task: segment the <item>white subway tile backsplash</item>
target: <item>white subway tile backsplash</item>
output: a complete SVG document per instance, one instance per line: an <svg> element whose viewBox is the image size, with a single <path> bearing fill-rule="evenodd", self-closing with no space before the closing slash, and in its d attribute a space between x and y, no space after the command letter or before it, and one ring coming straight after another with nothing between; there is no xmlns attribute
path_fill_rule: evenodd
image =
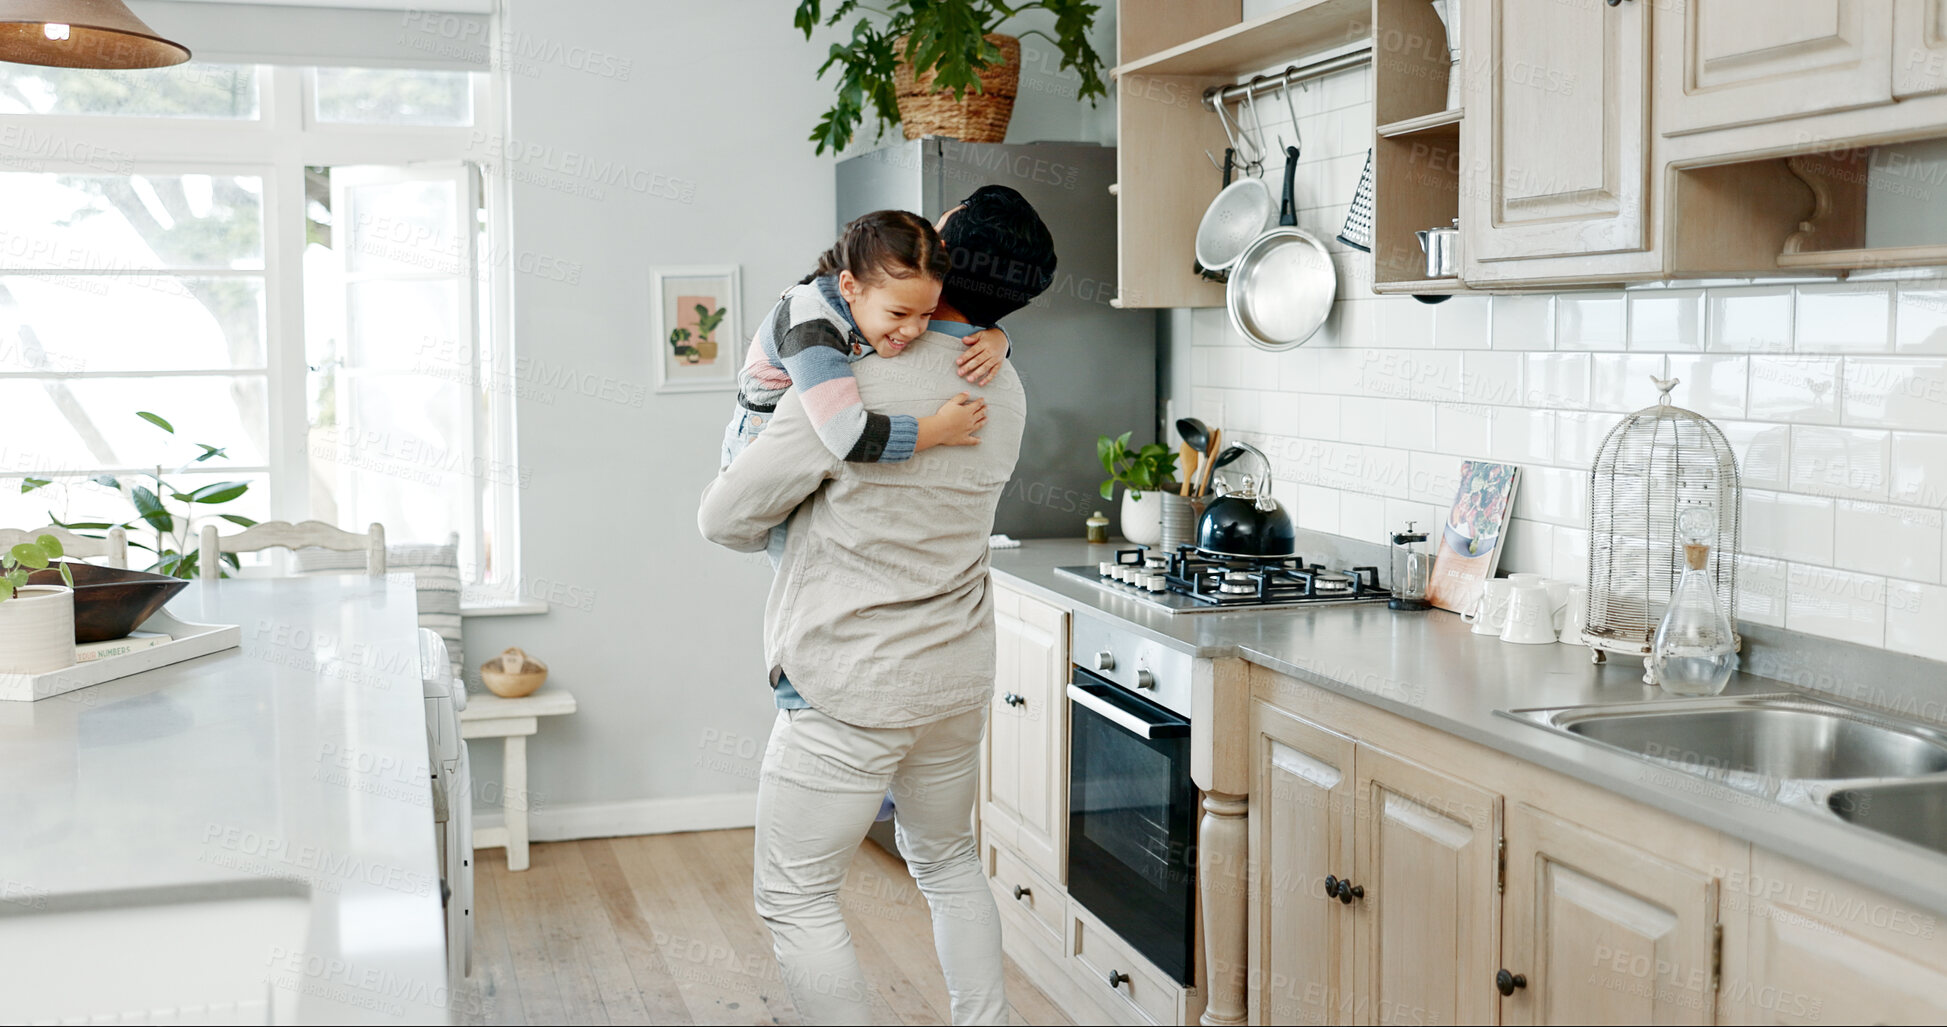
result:
<svg viewBox="0 0 1947 1027"><path fill-rule="evenodd" d="M1836 503L1834 563L1851 570L1937 584L1941 579L1943 513L1937 510L1888 504L1841 500Z"/></svg>
<svg viewBox="0 0 1947 1027"><path fill-rule="evenodd" d="M1553 576L1554 527L1548 524L1517 518L1510 522L1504 539L1499 568L1501 573L1538 573Z"/></svg>
<svg viewBox="0 0 1947 1027"><path fill-rule="evenodd" d="M1790 430L1788 426L1746 422L1718 421L1718 427L1723 431L1737 458L1741 482L1744 488L1786 489L1789 485Z"/></svg>
<svg viewBox="0 0 1947 1027"><path fill-rule="evenodd" d="M1947 353L1947 280L1935 280L1926 282L1904 283L1899 287L1895 313L1895 346L1900 353Z"/></svg>
<svg viewBox="0 0 1947 1027"><path fill-rule="evenodd" d="M1384 443L1389 447L1420 451L1435 450L1435 405L1416 401L1399 400L1388 403Z"/></svg>
<svg viewBox="0 0 1947 1027"><path fill-rule="evenodd" d="M1879 577L1793 563L1789 571L1786 629L1872 646L1882 646L1885 634L1885 580Z"/></svg>
<svg viewBox="0 0 1947 1027"><path fill-rule="evenodd" d="M1707 295L1707 350L1757 352L1785 352L1791 350L1794 291L1789 285L1751 288L1710 289Z"/></svg>
<svg viewBox="0 0 1947 1027"><path fill-rule="evenodd" d="M1937 508L1947 507L1947 436L1928 434L1897 432L1891 436L1889 498L1899 502Z"/></svg>
<svg viewBox="0 0 1947 1027"><path fill-rule="evenodd" d="M1947 660L1947 631L1942 631L1942 624L1947 622L1947 587L1898 581L1888 581L1885 600L1885 648L1938 660Z"/></svg>
<svg viewBox="0 0 1947 1027"><path fill-rule="evenodd" d="M1588 554L1587 467L1618 418L1657 401L1650 376L1681 378L1672 401L1715 420L1736 454L1745 491L1738 613L1746 621L1947 659L1947 407L1947 277L1885 281L1669 288L1459 297L1435 306L1370 294L1366 284L1349 285L1325 330L1305 347L1274 355L1247 348L1218 308L1190 313L1190 391L1178 408L1260 442L1276 463L1278 495L1303 529L1377 541L1409 519L1437 523L1450 503L1461 458L1488 458L1519 464L1523 473L1500 567L1582 580ZM1307 169L1320 183L1334 181L1342 162L1356 175L1368 144L1369 98L1325 105L1319 82L1306 99ZM1317 196L1301 216L1334 232L1344 209L1339 196ZM1369 273L1370 257L1335 253L1348 281ZM1332 136L1348 152L1329 156Z"/></svg>
<svg viewBox="0 0 1947 1027"><path fill-rule="evenodd" d="M1703 293L1698 290L1653 289L1629 292L1627 300L1629 324L1629 349L1665 352L1684 351L1701 351L1704 347L1704 310Z"/></svg>
<svg viewBox="0 0 1947 1027"><path fill-rule="evenodd" d="M1339 534L1339 513L1340 497L1337 490L1317 485L1299 484L1296 525L1303 530L1335 534Z"/></svg>
<svg viewBox="0 0 1947 1027"><path fill-rule="evenodd" d="M1795 356L1755 356L1750 359L1748 414L1752 419L1836 425L1840 420L1838 379L1839 358Z"/></svg>
<svg viewBox="0 0 1947 1027"><path fill-rule="evenodd" d="M1456 296L1431 308L1434 312L1434 337L1436 346L1445 349L1490 349L1492 300L1488 297Z"/></svg>
<svg viewBox="0 0 1947 1027"><path fill-rule="evenodd" d="M1555 414L1555 439L1553 464L1575 468L1586 468L1593 465L1602 442L1620 419L1610 414L1562 411Z"/></svg>
<svg viewBox="0 0 1947 1027"><path fill-rule="evenodd" d="M1556 348L1563 350L1624 350L1627 344L1627 314L1625 297L1620 291L1562 294L1556 297Z"/></svg>
<svg viewBox="0 0 1947 1027"><path fill-rule="evenodd" d="M1521 401L1522 359L1521 354L1493 352L1465 352L1461 356L1460 398L1467 402L1499 405L1516 404Z"/></svg>
<svg viewBox="0 0 1947 1027"><path fill-rule="evenodd" d="M1386 444L1386 409L1390 402L1384 400L1348 397L1340 403L1341 417L1338 439L1351 443L1381 445Z"/></svg>
<svg viewBox="0 0 1947 1027"><path fill-rule="evenodd" d="M1555 450L1555 414L1549 411L1501 408L1494 411L1490 452L1495 460L1523 465L1552 463Z"/></svg>
<svg viewBox="0 0 1947 1027"><path fill-rule="evenodd" d="M1591 355L1584 353L1538 353L1524 355L1523 401L1528 406L1552 409L1561 408L1584 409L1589 405Z"/></svg>
<svg viewBox="0 0 1947 1027"><path fill-rule="evenodd" d="M1293 398L1298 410L1299 433L1303 438L1327 441L1338 441L1342 405L1340 397L1312 394Z"/></svg>
<svg viewBox="0 0 1947 1027"><path fill-rule="evenodd" d="M1947 362L1934 358L1848 358L1845 363L1844 418L1846 424L1926 431L1947 431Z"/></svg>
<svg viewBox="0 0 1947 1027"><path fill-rule="evenodd" d="M1842 284L1838 285L1806 285L1798 287L1795 315L1794 348L1799 353L1885 353L1890 348L1891 296L1883 286Z"/></svg>
<svg viewBox="0 0 1947 1027"><path fill-rule="evenodd" d="M1737 618L1775 627L1785 626L1789 565L1783 561L1742 554L1737 563Z"/></svg>
<svg viewBox="0 0 1947 1027"><path fill-rule="evenodd" d="M1377 345L1391 348L1408 349L1431 348L1434 344L1434 328L1436 307L1416 302L1377 304Z"/></svg>
<svg viewBox="0 0 1947 1027"><path fill-rule="evenodd" d="M1443 454L1415 452L1411 454L1408 496L1413 501L1429 504L1443 505L1450 509L1459 490L1459 460Z"/></svg>
<svg viewBox="0 0 1947 1027"><path fill-rule="evenodd" d="M1587 471L1572 469L1528 466L1522 469L1516 495L1515 517L1575 528L1586 528L1588 523Z"/></svg>
<svg viewBox="0 0 1947 1027"><path fill-rule="evenodd" d="M1762 490L1745 489L1743 494L1744 506L1740 543L1744 551L1757 555L1830 564L1832 560L1834 521L1833 499Z"/></svg>
<svg viewBox="0 0 1947 1027"><path fill-rule="evenodd" d="M1591 356L1590 408L1597 410L1624 413L1636 411L1654 403L1658 394L1650 379L1666 377L1666 363L1681 359L1701 360L1726 358L1688 358L1643 354L1598 353ZM1742 416L1744 385L1741 364L1738 369L1735 412L1713 413L1684 404L1709 416ZM1716 377L1731 378L1731 374L1727 370L1716 373ZM1694 397L1699 391L1691 388L1687 393ZM1687 386L1691 377L1684 377Z"/></svg>
<svg viewBox="0 0 1947 1027"><path fill-rule="evenodd" d="M1552 296L1502 295L1493 297L1491 326L1492 346L1498 350L1549 350L1553 348L1554 317Z"/></svg>
<svg viewBox="0 0 1947 1027"><path fill-rule="evenodd" d="M1789 488L1799 493L1878 499L1887 498L1890 473L1890 432L1798 425L1791 428Z"/></svg>
<svg viewBox="0 0 1947 1027"><path fill-rule="evenodd" d="M1751 358L1745 356L1690 354L1672 354L1667 359L1667 377L1678 379L1680 383L1672 392L1673 403L1713 419L1734 419L1744 417L1746 412ZM1637 378L1626 395L1641 400L1647 393L1649 402L1638 402L1627 408L1634 411L1655 401L1655 385Z"/></svg>
<svg viewBox="0 0 1947 1027"><path fill-rule="evenodd" d="M1368 539L1378 537L1385 529L1385 501L1382 497L1346 491L1340 493L1339 516L1339 527L1336 533L1349 538Z"/></svg>
<svg viewBox="0 0 1947 1027"><path fill-rule="evenodd" d="M1552 568L1548 573L1552 577L1585 584L1588 576L1589 546L1589 533L1585 529L1560 526L1553 526L1553 539Z"/></svg>
<svg viewBox="0 0 1947 1027"><path fill-rule="evenodd" d="M1471 405L1445 403L1436 405L1435 424L1435 448L1442 453L1471 457L1484 457L1489 454L1492 417L1490 408Z"/></svg>

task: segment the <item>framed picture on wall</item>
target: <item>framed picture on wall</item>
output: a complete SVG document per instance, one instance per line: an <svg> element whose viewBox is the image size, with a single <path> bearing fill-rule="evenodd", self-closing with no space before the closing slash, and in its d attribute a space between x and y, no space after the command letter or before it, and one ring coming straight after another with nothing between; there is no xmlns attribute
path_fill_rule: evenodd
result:
<svg viewBox="0 0 1947 1027"><path fill-rule="evenodd" d="M745 341L739 322L740 278L737 265L661 267L651 269L652 337L659 353L657 392L664 393L735 390Z"/></svg>

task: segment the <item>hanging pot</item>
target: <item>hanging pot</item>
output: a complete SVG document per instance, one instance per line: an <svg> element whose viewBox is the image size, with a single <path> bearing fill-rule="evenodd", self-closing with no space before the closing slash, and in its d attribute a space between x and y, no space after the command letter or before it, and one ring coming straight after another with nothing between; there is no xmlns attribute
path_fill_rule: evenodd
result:
<svg viewBox="0 0 1947 1027"><path fill-rule="evenodd" d="M1197 542L1199 548L1213 555L1244 558L1265 557L1289 557L1295 555L1295 530L1289 513L1270 495L1272 476L1268 459L1253 446L1244 443L1238 447L1257 457L1263 468L1262 478L1245 477L1239 490L1225 493L1209 501L1198 525Z"/></svg>

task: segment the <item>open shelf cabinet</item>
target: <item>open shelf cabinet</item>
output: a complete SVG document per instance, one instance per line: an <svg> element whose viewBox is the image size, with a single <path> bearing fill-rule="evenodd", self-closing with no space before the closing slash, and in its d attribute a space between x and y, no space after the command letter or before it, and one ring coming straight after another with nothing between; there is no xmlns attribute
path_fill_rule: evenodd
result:
<svg viewBox="0 0 1947 1027"><path fill-rule="evenodd" d="M1374 142L1373 291L1388 294L1441 294L1464 290L1458 278L1427 279L1425 253L1415 233L1449 225L1459 216L1462 109L1446 107L1450 62L1445 28L1428 0L1372 0Z"/></svg>

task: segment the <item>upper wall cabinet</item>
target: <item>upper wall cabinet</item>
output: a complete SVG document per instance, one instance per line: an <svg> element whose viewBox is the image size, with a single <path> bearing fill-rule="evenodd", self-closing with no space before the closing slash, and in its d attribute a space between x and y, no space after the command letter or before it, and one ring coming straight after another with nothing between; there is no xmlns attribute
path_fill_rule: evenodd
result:
<svg viewBox="0 0 1947 1027"><path fill-rule="evenodd" d="M1689 0L1659 13L1657 47L1668 63L1659 78L1656 118L1659 132L1671 136L1889 103L1894 98L1894 4L1884 0ZM1939 0L1897 0L1901 6L1913 9L1902 16L1937 21ZM1622 6L1649 6L1649 0L1628 0Z"/></svg>
<svg viewBox="0 0 1947 1027"><path fill-rule="evenodd" d="M1947 0L1895 0L1894 17L1893 92L1896 97L1903 98L1947 91Z"/></svg>
<svg viewBox="0 0 1947 1027"><path fill-rule="evenodd" d="M1627 2L1612 7L1602 0L1536 3L1532 0L1490 0L1466 8L1472 21L1463 24L1469 92L1462 135L1467 181L1462 182L1463 251L1476 278L1506 275L1481 265L1502 261L1643 251L1651 248L1649 113L1649 3Z"/></svg>

